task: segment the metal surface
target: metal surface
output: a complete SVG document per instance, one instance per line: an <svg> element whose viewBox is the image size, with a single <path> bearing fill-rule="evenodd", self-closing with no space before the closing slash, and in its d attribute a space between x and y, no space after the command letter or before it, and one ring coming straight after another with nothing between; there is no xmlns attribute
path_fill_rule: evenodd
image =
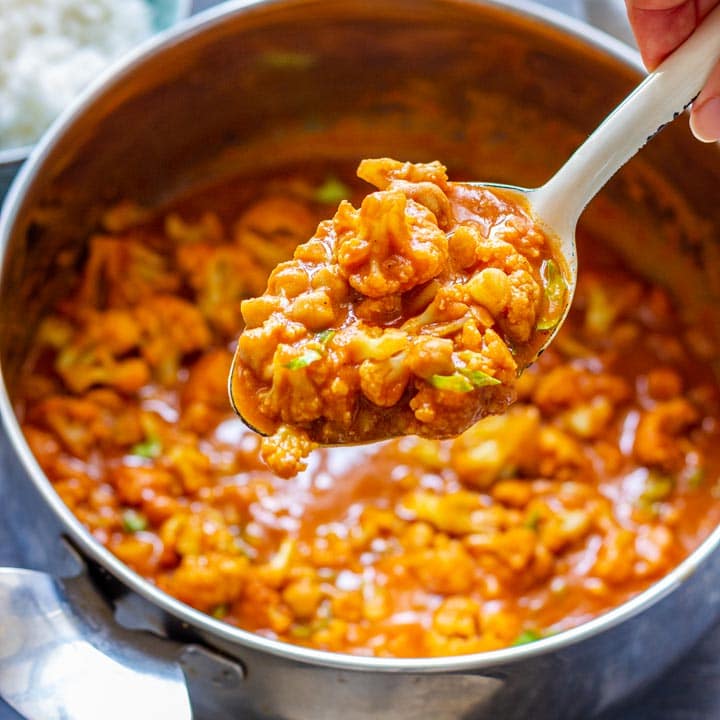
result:
<svg viewBox="0 0 720 720"><path fill-rule="evenodd" d="M30 720L96 720L101 717L107 720L154 720L165 717L175 720L189 720L192 716L184 675L179 665L169 658L157 656L157 643L148 644L140 633L122 630L114 622L111 613L97 603L97 595L83 578L61 582L42 572L0 568L0 606L3 610L0 632L0 693L17 710ZM70 593L75 596L74 604L67 598Z"/></svg>
<svg viewBox="0 0 720 720"><path fill-rule="evenodd" d="M282 162L285 149L356 157L379 152L421 159L432 154L472 170L477 176L537 184L564 160L565 149L536 134L523 139L527 177L503 178L501 158L517 159L518 133L535 111L535 131L543 112L585 134L637 79L635 55L606 37L536 7L451 1L401 0L397 2L337 2L236 3L129 61L112 82L90 92L62 127L46 138L12 190L0 226L4 255L0 307L0 340L5 388L12 390L29 333L46 303L66 284L86 227L97 216L98 186L108 200L125 195L150 204L211 172L218 176L264 162ZM99 546L63 505L29 453L6 395L1 408L8 433L38 493L83 553L107 569L148 606L152 624L177 639L241 661L244 676L232 692L205 690L207 707L221 717L240 712L290 720L336 718L384 717L513 718L587 718L653 679L706 631L720 613L718 532L672 574L628 604L584 626L525 647L473 656L418 660L362 658L312 651L273 642L219 623L163 595ZM688 135L672 130L644 157L659 173L671 173L674 162L694 163L697 172L678 181L689 206L704 208L710 232L720 227L718 202L706 189L718 187L718 161L699 154ZM507 114L490 135L496 156L483 147L467 152L468 98L463 88L472 90L488 103L502 99ZM266 50L302 51L315 53L311 74L291 68L268 67ZM717 292L707 262L691 264L678 254L677 268L690 268L696 296ZM447 114L439 119L412 101L420 91ZM507 53L498 55L497 42L510 44L521 60L507 64ZM336 131L354 121L351 139ZM528 98L526 106L511 104L519 98ZM393 108L379 101L394 96ZM127 127L143 128L129 137Z"/></svg>

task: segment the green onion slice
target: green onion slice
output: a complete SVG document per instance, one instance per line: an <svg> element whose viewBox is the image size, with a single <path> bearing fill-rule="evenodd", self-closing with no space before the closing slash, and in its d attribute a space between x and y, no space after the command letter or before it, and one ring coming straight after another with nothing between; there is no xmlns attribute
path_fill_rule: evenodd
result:
<svg viewBox="0 0 720 720"><path fill-rule="evenodd" d="M286 363L285 366L287 369L294 370L304 368L321 359L322 358L322 354L314 349L308 348L299 356Z"/></svg>
<svg viewBox="0 0 720 720"><path fill-rule="evenodd" d="M127 532L132 533L144 531L148 526L148 522L144 515L133 509L128 509L123 512L122 519L122 523L123 529Z"/></svg>
<svg viewBox="0 0 720 720"><path fill-rule="evenodd" d="M517 646L526 644L534 642L542 639L543 635L537 631L532 629L526 629L520 633L511 646Z"/></svg>
<svg viewBox="0 0 720 720"><path fill-rule="evenodd" d="M290 630L290 634L294 637L300 639L306 639L310 638L313 633L312 626L299 624L291 626Z"/></svg>
<svg viewBox="0 0 720 720"><path fill-rule="evenodd" d="M147 439L135 445L131 449L130 453L147 459L152 459L158 457L162 451L162 444L160 440L157 436L149 436Z"/></svg>
<svg viewBox="0 0 720 720"><path fill-rule="evenodd" d="M700 467L696 467L689 477L688 480L689 487L692 489L697 489L704 483L705 479L705 473L704 468Z"/></svg>
<svg viewBox="0 0 720 720"><path fill-rule="evenodd" d="M670 496L676 483L672 477L656 471L650 471L639 499L640 505L644 507L650 506L655 503L664 501Z"/></svg>
<svg viewBox="0 0 720 720"><path fill-rule="evenodd" d="M435 374L429 377L430 384L437 389L447 391L462 393L470 392L475 389L473 383L464 375L459 372L457 372L452 375L441 375Z"/></svg>
<svg viewBox="0 0 720 720"><path fill-rule="evenodd" d="M541 275L543 283L546 301L546 308L544 316L540 318L537 324L537 330L549 330L555 327L559 322L563 312L567 289L567 284L557 264L551 259L546 259L541 266Z"/></svg>
<svg viewBox="0 0 720 720"><path fill-rule="evenodd" d="M437 389L463 393L470 392L477 388L501 384L501 381L482 371L463 368L451 375L432 375L429 380L430 384Z"/></svg>
<svg viewBox="0 0 720 720"><path fill-rule="evenodd" d="M227 604L221 604L214 607L211 611L211 615L215 618L220 620L226 617L229 611Z"/></svg>
<svg viewBox="0 0 720 720"><path fill-rule="evenodd" d="M305 70L312 66L316 59L314 55L307 53L290 50L277 49L264 52L260 57L260 61L266 66L277 69Z"/></svg>
<svg viewBox="0 0 720 720"><path fill-rule="evenodd" d="M537 509L533 509L529 514L524 524L526 527L536 532L539 529L539 525L541 518L539 511Z"/></svg>
<svg viewBox="0 0 720 720"><path fill-rule="evenodd" d="M343 200L349 198L351 193L348 187L334 176L330 176L317 188L313 194L313 199L319 203L328 204L338 204Z"/></svg>
<svg viewBox="0 0 720 720"><path fill-rule="evenodd" d="M470 380L473 385L477 387L482 387L502 384L500 380L488 374L478 370L470 370L466 368L459 371L463 375Z"/></svg>
<svg viewBox="0 0 720 720"><path fill-rule="evenodd" d="M325 345L333 338L336 333L336 331L332 329L327 329L317 334L315 339L322 344Z"/></svg>

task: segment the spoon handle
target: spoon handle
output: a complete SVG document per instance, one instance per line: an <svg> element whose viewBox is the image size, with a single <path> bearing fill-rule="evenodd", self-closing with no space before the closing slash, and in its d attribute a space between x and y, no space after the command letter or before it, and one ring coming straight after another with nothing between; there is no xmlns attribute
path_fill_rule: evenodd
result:
<svg viewBox="0 0 720 720"><path fill-rule="evenodd" d="M705 18L700 27L630 94L577 150L565 164L545 185L533 192L533 205L539 217L562 237L573 233L578 219L587 204L615 173L662 128L678 116L698 95L720 55L720 5Z"/></svg>

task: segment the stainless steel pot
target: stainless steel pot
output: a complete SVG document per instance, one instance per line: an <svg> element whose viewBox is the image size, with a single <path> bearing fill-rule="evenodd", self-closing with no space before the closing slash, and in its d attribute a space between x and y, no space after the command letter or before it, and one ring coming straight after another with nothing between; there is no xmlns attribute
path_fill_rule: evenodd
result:
<svg viewBox="0 0 720 720"><path fill-rule="evenodd" d="M278 0L271 2L233 2L200 17L145 50L87 95L41 144L12 187L1 219L0 342L3 382L0 407L6 428L31 481L59 518L84 570L75 578L58 580L25 571L0 571L0 692L31 718L127 717L177 720L190 716L186 688L189 684L197 717L264 717L284 720L442 718L504 719L588 718L656 677L720 617L720 529L667 577L628 603L580 627L530 645L477 655L430 659L381 659L319 652L271 641L223 624L172 599L128 569L92 538L59 499L28 449L13 409L12 395L32 331L43 311L66 288L83 253L83 241L104 207L121 197L154 206L197 182L310 157L356 158L384 154L416 160L440 159L479 178L533 186L542 182L641 74L637 55L607 36L541 7L517 2L448 0ZM689 314L702 318L708 333L720 339L720 157L695 142L680 122L659 136L586 212L597 238L618 248L630 262L682 295Z"/></svg>

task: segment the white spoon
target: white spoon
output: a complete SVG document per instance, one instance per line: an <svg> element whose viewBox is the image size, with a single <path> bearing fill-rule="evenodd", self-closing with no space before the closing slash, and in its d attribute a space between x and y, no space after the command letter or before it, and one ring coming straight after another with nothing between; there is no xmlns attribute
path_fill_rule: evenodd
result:
<svg viewBox="0 0 720 720"><path fill-rule="evenodd" d="M720 5L705 18L700 27L630 94L602 123L575 152L553 177L541 187L532 189L504 185L499 186L519 193L529 202L537 219L559 243L559 248L567 263L568 297L562 318L546 339L541 352L557 334L569 310L577 281L577 257L575 239L575 229L581 214L590 201L619 169L639 151L653 136L682 113L698 95L720 56ZM490 183L477 183L491 187Z"/></svg>

